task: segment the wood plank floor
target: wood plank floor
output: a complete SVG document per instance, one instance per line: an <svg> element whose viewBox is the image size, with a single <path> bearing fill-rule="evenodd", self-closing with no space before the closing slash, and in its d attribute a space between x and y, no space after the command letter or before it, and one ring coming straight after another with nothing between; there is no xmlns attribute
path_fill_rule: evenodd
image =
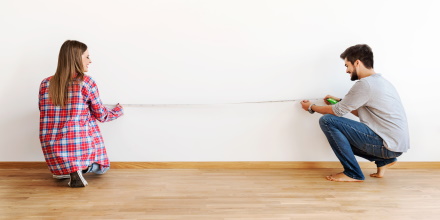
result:
<svg viewBox="0 0 440 220"><path fill-rule="evenodd" d="M67 180L54 180L47 169L0 169L0 219L113 219L196 220L271 220L314 219L440 219L440 169L389 169L385 178L379 179L368 177L364 183L347 183L325 181L325 175L341 171L337 169L114 169L103 175L88 174L84 175L90 185L84 188L67 188ZM368 176L375 169L364 169L364 173Z"/></svg>

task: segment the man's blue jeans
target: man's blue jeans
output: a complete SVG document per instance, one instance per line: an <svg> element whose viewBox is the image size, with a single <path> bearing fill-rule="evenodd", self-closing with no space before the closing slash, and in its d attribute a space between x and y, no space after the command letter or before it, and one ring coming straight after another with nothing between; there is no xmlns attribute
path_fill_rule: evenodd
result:
<svg viewBox="0 0 440 220"><path fill-rule="evenodd" d="M375 161L377 167L381 167L396 161L396 157L400 156L402 152L394 152L387 149L383 144L383 139L374 132L365 124L347 118L335 116L330 114L326 114L321 117L319 121L322 130L326 136L334 152L341 163L344 169L343 173L349 177L360 180L364 180L365 178L355 157L356 155L371 161Z"/></svg>

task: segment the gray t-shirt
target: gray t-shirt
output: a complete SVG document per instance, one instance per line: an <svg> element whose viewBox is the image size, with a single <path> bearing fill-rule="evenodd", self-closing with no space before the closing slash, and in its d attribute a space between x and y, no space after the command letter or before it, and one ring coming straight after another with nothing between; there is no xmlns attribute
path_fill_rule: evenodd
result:
<svg viewBox="0 0 440 220"><path fill-rule="evenodd" d="M381 74L373 74L373 75L363 78L356 82L342 101L332 106L335 115L340 116L340 117L352 111L357 109L360 122L365 124L383 139L385 148L395 152L405 152L410 148L409 135L406 115L399 96L395 88L390 82L383 78Z"/></svg>

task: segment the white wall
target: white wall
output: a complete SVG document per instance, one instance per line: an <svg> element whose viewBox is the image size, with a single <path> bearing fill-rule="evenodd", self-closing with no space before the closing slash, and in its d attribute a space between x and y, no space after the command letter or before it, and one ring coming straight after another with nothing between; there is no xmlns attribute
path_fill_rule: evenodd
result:
<svg viewBox="0 0 440 220"><path fill-rule="evenodd" d="M283 100L321 98L328 94L343 97L352 84L338 55L348 47L358 43L368 43L375 53L375 70L381 73L396 86L404 103L409 121L412 149L401 157L401 161L440 161L440 126L436 117L438 96L436 90L440 77L438 67L440 46L439 39L440 3L434 0L404 1L302 0L218 0L84 1L63 1L1 0L0 5L1 44L0 129L0 161L44 161L38 138L38 118L37 97L39 82L55 72L59 48L66 39L80 40L88 44L92 62L87 73L97 80L104 103L153 104L203 104L199 105L162 105L151 107L125 107L125 116L117 120L101 125L111 161L337 161L318 125L319 114L311 115L301 110L298 102L254 104L221 104L249 101Z"/></svg>

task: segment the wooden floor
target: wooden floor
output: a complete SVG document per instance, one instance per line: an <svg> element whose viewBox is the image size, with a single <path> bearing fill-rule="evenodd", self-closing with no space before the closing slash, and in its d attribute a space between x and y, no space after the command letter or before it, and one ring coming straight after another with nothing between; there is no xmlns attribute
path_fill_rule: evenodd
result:
<svg viewBox="0 0 440 220"><path fill-rule="evenodd" d="M316 219L440 219L440 169L389 169L385 178L379 179L367 177L364 183L349 183L331 182L324 179L325 175L339 171L339 169L114 169L103 175L85 174L90 186L83 188L67 188L68 180L54 180L47 169L0 169L0 219L150 219L159 220L168 219L191 220L267 220ZM374 169L364 169L366 175Z"/></svg>

